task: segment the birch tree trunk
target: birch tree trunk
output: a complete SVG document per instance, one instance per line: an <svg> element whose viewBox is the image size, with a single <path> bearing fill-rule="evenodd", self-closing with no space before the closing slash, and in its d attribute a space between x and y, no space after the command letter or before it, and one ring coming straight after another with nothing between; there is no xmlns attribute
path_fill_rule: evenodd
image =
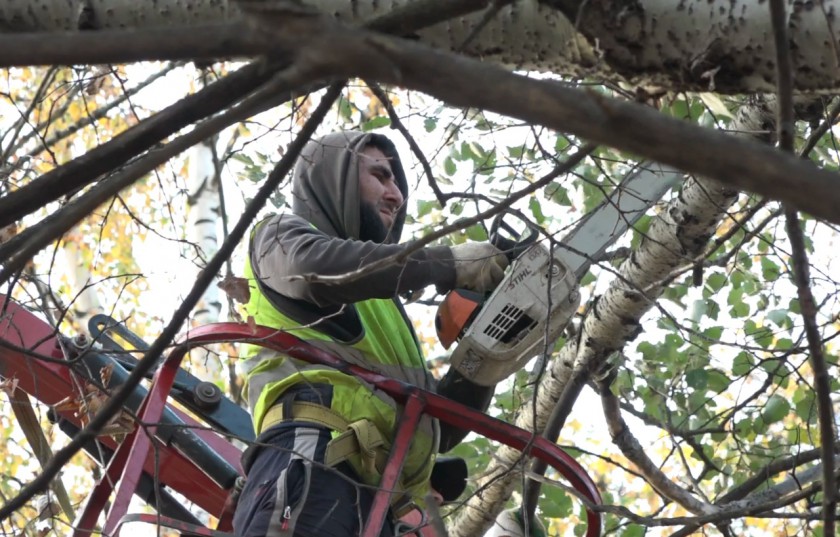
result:
<svg viewBox="0 0 840 537"><path fill-rule="evenodd" d="M775 89L775 57L769 11L764 0L659 0L621 3L577 0L521 0L498 10L488 22L481 11L421 30L419 37L429 44L520 69L535 70L575 76L594 76L667 90L715 91L726 93L769 92ZM113 29L196 24L239 20L241 14L232 0L162 0L154 3L123 0L8 0L0 6L0 29L6 32ZM788 36L791 44L795 89L801 92L834 92L840 89L840 34L833 29L833 17L838 0L802 4L789 0ZM390 11L409 2L396 0L305 0L307 4L347 22L359 22Z"/></svg>
<svg viewBox="0 0 840 537"><path fill-rule="evenodd" d="M88 334L88 322L93 316L105 312L99 299L89 266L82 258L80 237L74 237L72 232L67 238L61 250L69 269L66 273L70 290L68 296L74 297L68 306L72 312L72 319L84 333Z"/></svg>
<svg viewBox="0 0 840 537"><path fill-rule="evenodd" d="M573 374L577 371L596 371L611 355L637 336L641 330L640 320L651 308L664 289L668 275L677 267L683 265L702 252L728 209L739 193L712 180L689 177L674 200L654 219L642 243L622 265L606 292L596 300L581 323L579 336L565 345L552 359L539 385L536 400L522 406L515 422L518 427L541 434L552 411ZM486 471L477 481L479 492L470 498L452 525L450 537L469 537L484 534L504 507L516 483L521 481L522 453L507 446L500 446ZM765 133L773 122L773 110L765 104L757 103L743 108L736 118L734 130L753 133Z"/></svg>
<svg viewBox="0 0 840 537"><path fill-rule="evenodd" d="M219 243L217 225L219 214L219 179L216 169L212 144L214 140L208 139L193 147L190 153L188 175L189 209L187 221L186 239L192 246L196 262L202 269L206 266L206 261L216 254ZM222 378L223 368L219 355L207 347L198 347L190 350L190 361L193 367L193 373L203 380L216 381ZM197 327L219 321L221 307L220 294L217 286L211 285L207 289L195 308L190 326Z"/></svg>

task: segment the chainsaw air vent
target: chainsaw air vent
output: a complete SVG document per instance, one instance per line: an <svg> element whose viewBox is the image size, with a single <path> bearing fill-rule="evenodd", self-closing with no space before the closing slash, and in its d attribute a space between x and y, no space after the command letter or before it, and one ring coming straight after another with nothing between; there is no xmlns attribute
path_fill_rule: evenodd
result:
<svg viewBox="0 0 840 537"><path fill-rule="evenodd" d="M505 305L484 330L484 334L503 343L509 343L515 339L519 339L529 332L538 323L522 310L510 303Z"/></svg>

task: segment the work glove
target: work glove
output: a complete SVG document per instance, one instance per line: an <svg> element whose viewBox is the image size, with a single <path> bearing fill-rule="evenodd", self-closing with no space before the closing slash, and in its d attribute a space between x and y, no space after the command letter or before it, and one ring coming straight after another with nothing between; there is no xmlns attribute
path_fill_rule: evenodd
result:
<svg viewBox="0 0 840 537"><path fill-rule="evenodd" d="M509 263L507 257L497 248L489 243L468 243L452 246L451 249L455 265L456 288L464 288L483 293L494 289L503 278L505 269Z"/></svg>
<svg viewBox="0 0 840 537"><path fill-rule="evenodd" d="M522 517L521 508L516 508L503 511L496 518L493 526L485 533L485 537L546 537L547 533L545 528L541 521L536 521L536 523L529 524L529 530L527 536L525 532L525 525Z"/></svg>

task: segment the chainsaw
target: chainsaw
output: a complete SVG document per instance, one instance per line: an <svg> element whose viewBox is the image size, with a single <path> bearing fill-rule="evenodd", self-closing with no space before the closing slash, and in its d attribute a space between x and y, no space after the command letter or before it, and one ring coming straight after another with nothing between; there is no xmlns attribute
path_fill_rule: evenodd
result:
<svg viewBox="0 0 840 537"><path fill-rule="evenodd" d="M530 359L551 349L580 306L580 281L595 261L599 260L609 247L673 186L682 179L682 172L657 165L647 165L628 174L606 199L588 214L557 244L540 242L538 230L526 222L526 232L519 233L504 220L504 214L497 216L491 227L489 240L509 257L510 264L502 280L489 296L464 289L451 290L439 306L434 320L439 341L447 349L458 342L450 357L451 366L472 382L482 386L492 386L524 367ZM519 237L504 237L502 230Z"/></svg>

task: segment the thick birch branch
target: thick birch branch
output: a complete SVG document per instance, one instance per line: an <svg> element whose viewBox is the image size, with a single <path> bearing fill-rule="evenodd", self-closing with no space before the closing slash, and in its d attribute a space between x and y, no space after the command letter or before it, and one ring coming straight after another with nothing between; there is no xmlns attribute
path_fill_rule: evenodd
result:
<svg viewBox="0 0 840 537"><path fill-rule="evenodd" d="M758 144L672 118L639 104L613 99L568 87L549 80L538 80L515 74L496 66L449 53L437 51L419 43L346 27L321 17L302 16L275 22L255 19L253 32L275 50L293 51L294 60L318 72L321 78L343 79L359 77L422 91L454 106L473 107L491 111L579 136L599 145L605 145L675 167L687 172L717 180L733 188L750 191L783 201L798 209L835 223L840 223L840 190L836 189L838 174L817 167L812 163Z"/></svg>
<svg viewBox="0 0 840 537"><path fill-rule="evenodd" d="M516 425L541 434L552 411L575 371L592 371L605 362L607 358L637 336L641 329L639 322L662 291L672 269L701 252L738 193L713 181L689 178L678 196L653 221L643 242L619 268L618 275L602 297L596 300L583 320L577 341L569 341L554 357L540 384L535 401L523 407L516 419ZM520 476L513 470L522 457L520 452L502 445L484 476L478 481L482 491L470 499L453 525L452 537L467 537L480 534L487 530L503 507ZM751 114L739 113L739 129L748 132L763 131L759 127L773 115L765 107L756 105ZM687 501L689 510L701 510L705 507ZM678 495L674 499L686 499Z"/></svg>
<svg viewBox="0 0 840 537"><path fill-rule="evenodd" d="M514 68L577 76L592 76L673 91L716 91L726 93L771 92L775 87L775 59L770 18L764 0L629 0L619 3L602 0L527 0L494 2L478 0L482 8L495 11L485 26L483 12L448 14L451 3L444 0L269 0L262 3L269 7L308 6L346 23L355 24L393 12L414 10L404 21L424 15L438 16L438 24L411 34L440 50L457 50L469 56ZM0 5L0 29L8 33L125 30L123 41L130 40L131 29L169 28L242 22L242 12L232 0L159 0L151 3L128 0L7 0ZM840 87L840 37L831 24L839 0L826 0L820 3L803 3L787 17L795 91L835 93ZM220 32L206 40L187 31L161 36L180 49L181 57L204 57L211 48L216 59L243 53L248 35ZM54 46L35 40L12 49L23 53L38 46ZM158 47L163 43L146 41L142 46Z"/></svg>
<svg viewBox="0 0 840 537"><path fill-rule="evenodd" d="M304 4L344 22L356 25L377 18L404 19L407 33L415 35L431 46L445 50L459 50L470 56L516 68L583 73L582 65L592 67L598 63L597 55L582 36L578 34L560 12L535 0L493 2L486 0L451 1L447 0L353 0L305 0ZM237 2L229 0L159 0L155 2L138 2L131 0L8 0L0 4L0 29L10 32L71 32L79 30L123 30L123 44L131 35L131 29L162 28L161 39L176 47L180 40L182 58L210 57L223 58L233 54L256 53L248 49L249 35L235 29L244 17ZM201 36L186 32L172 33L171 27L215 25L225 29L224 23L231 23L231 31ZM298 5L291 1L272 0L262 3L268 9ZM483 9L492 5L502 6L489 21L483 21ZM162 49L166 44L159 41L136 42L142 47ZM52 47L49 43L32 40L28 47ZM420 21L424 16L438 23L418 31L427 24ZM475 36L464 49L464 40L475 32ZM470 6L466 11L457 6Z"/></svg>

